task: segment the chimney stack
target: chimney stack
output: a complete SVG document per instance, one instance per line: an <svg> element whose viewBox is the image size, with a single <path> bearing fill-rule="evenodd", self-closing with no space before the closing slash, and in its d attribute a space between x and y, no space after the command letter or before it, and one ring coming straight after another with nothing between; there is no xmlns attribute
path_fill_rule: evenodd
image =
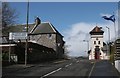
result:
<svg viewBox="0 0 120 78"><path fill-rule="evenodd" d="M35 20L35 24L31 31L29 32L32 33L41 22L41 21L38 16L37 16Z"/></svg>
<svg viewBox="0 0 120 78"><path fill-rule="evenodd" d="M35 24L36 26L40 24L41 22L41 21L38 16L37 16L35 20Z"/></svg>

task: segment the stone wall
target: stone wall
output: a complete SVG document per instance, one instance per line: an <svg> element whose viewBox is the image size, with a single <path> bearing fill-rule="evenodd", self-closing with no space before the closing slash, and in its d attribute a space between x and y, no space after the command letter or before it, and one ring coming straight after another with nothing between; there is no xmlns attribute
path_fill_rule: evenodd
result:
<svg viewBox="0 0 120 78"><path fill-rule="evenodd" d="M33 41L34 41L38 44L45 46L49 48L53 48L56 52L56 34L39 34L37 35L30 35L30 40Z"/></svg>

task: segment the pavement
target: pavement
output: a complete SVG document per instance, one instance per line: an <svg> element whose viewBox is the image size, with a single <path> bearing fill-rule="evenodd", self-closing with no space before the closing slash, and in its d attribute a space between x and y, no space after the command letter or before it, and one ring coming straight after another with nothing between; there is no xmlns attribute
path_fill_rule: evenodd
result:
<svg viewBox="0 0 120 78"><path fill-rule="evenodd" d="M1 67L5 70L5 69L9 69L5 71L8 71L14 72L19 70L28 68L36 66L32 64L26 64L28 65L22 64L16 64L14 65L7 66L5 67Z"/></svg>
<svg viewBox="0 0 120 78"><path fill-rule="evenodd" d="M115 65L113 65L107 60L99 60L95 62L91 71L91 77L90 78L98 76L96 77L100 76L100 77L104 76L102 77L107 77L112 78L110 77L114 78L112 77L116 78L120 78L120 74L116 68L113 66Z"/></svg>

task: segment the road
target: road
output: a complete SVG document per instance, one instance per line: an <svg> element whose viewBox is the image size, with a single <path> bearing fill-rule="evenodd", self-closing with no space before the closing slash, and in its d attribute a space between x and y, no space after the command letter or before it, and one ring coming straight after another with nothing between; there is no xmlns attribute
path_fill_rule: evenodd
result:
<svg viewBox="0 0 120 78"><path fill-rule="evenodd" d="M29 77L36 78L53 77L51 78L56 77L54 78L59 77L80 77L78 76L85 78L91 78L91 76L96 76L96 75L98 76L104 74L99 72L101 72L101 71L104 72L104 70L100 70L102 71L99 70L102 69L98 67L106 68L107 71L108 68L109 67L109 70L108 71L110 70L111 72L111 69L114 69L110 67L112 66L112 65L106 61L90 61L86 59L70 59L72 60L67 60L55 62L48 63L42 64L38 64L32 67L27 68L14 71L13 72L8 69L9 68L5 69L3 67L3 77L11 78L15 78L16 76L16 78L21 77L21 78L26 77L31 78ZM110 76L115 76L117 75L118 77L118 73L116 72L115 71L116 70L112 70L113 72L110 73L114 73ZM108 77L109 75L110 72L108 72L107 73ZM107 64L104 66L106 66L108 67L105 67L102 65ZM105 74L102 76L105 76L106 72ZM110 65L108 66L107 65Z"/></svg>

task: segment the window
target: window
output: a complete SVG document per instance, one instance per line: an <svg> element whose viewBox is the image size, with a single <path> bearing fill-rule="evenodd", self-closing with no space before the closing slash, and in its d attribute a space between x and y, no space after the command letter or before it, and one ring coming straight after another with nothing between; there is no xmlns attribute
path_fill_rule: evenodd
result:
<svg viewBox="0 0 120 78"><path fill-rule="evenodd" d="M51 39L52 39L52 34L48 34L48 38Z"/></svg>
<svg viewBox="0 0 120 78"><path fill-rule="evenodd" d="M96 41L94 41L94 44L96 44Z"/></svg>
<svg viewBox="0 0 120 78"><path fill-rule="evenodd" d="M98 44L100 44L100 41L98 41Z"/></svg>

